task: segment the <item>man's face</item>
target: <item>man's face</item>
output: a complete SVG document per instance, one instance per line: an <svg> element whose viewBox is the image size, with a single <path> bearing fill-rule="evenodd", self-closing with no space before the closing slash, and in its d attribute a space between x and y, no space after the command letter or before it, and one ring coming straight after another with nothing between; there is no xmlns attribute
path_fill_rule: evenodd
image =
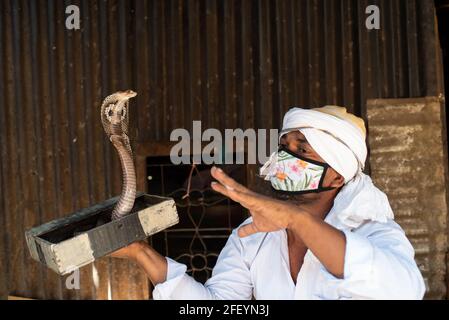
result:
<svg viewBox="0 0 449 320"><path fill-rule="evenodd" d="M282 136L280 140L280 145L297 154L305 158L321 162L326 164L326 161L318 155L318 154L311 146L307 141L305 137L301 132L297 131L292 131ZM341 187L344 183L344 178L333 169L334 168L329 167L324 178L323 183L323 187L333 187L337 188ZM320 197L320 193L310 193L298 195L287 195L283 194L275 193L277 198L288 200L295 200L299 201L304 200L315 200Z"/></svg>

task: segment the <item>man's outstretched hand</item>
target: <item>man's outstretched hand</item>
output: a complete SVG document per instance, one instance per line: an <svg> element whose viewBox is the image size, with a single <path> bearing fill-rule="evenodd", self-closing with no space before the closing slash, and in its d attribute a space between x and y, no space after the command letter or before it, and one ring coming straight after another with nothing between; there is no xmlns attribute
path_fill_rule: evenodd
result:
<svg viewBox="0 0 449 320"><path fill-rule="evenodd" d="M212 176L218 181L211 184L212 189L222 194L239 203L244 207L248 209L253 219L252 223L243 226L239 228L238 233L239 237L245 237L258 232L268 232L275 231L286 228L291 224L293 215L298 211L298 208L294 208L290 205L284 202L261 195L252 191L238 183L227 175L219 168L213 167L211 171Z"/></svg>
<svg viewBox="0 0 449 320"><path fill-rule="evenodd" d="M258 232L270 232L282 229L291 229L313 253L329 272L338 278L343 278L344 270L344 261L346 242L345 236L343 232L326 223L321 219L315 217L303 207L267 197L256 193L238 183L228 176L220 169L214 167L210 170L212 175L218 182L211 183L212 189L239 203L250 211L253 222L239 228L238 233L239 237L245 237Z"/></svg>

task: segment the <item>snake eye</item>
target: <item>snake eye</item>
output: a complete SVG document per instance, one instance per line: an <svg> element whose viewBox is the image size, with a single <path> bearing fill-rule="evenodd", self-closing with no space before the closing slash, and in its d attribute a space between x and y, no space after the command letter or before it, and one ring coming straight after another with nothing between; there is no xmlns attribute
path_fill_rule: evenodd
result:
<svg viewBox="0 0 449 320"><path fill-rule="evenodd" d="M113 114L113 111L111 110L109 110L108 114L111 118Z"/></svg>

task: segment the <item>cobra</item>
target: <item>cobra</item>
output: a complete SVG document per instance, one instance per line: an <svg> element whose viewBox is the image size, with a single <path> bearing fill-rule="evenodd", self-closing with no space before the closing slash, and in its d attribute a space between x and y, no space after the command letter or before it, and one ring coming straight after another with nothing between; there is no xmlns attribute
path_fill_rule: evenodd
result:
<svg viewBox="0 0 449 320"><path fill-rule="evenodd" d="M130 212L133 207L136 195L136 177L132 151L128 136L129 116L129 100L138 94L130 89L126 91L120 91L106 97L103 102L101 108L101 119L104 130L118 153L120 160L122 172L122 191L118 201L112 212L112 219L115 220L124 216Z"/></svg>

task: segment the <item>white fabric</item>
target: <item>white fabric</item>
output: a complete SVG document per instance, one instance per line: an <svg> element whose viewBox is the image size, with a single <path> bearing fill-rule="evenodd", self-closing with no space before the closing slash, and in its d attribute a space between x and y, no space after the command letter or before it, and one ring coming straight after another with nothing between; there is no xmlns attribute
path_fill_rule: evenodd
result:
<svg viewBox="0 0 449 320"><path fill-rule="evenodd" d="M355 176L361 172L362 165L358 161L351 150L347 146L333 138L332 136L322 131L311 128L298 130L304 135L308 142L312 147L323 159L327 163L336 171L342 175L347 183Z"/></svg>
<svg viewBox="0 0 449 320"><path fill-rule="evenodd" d="M394 219L394 215L386 195L374 185L370 177L364 173L360 173L346 184L341 189L334 200L334 204L328 216L332 220L332 224L342 228L347 227L356 228L361 224L367 221L374 221L384 223L390 219ZM330 213L336 213L331 215Z"/></svg>
<svg viewBox="0 0 449 320"><path fill-rule="evenodd" d="M363 169L367 155L367 150L364 133L357 127L349 122L328 114L310 109L292 108L284 116L281 136L289 131L300 130L305 136L311 146L330 166L344 177L346 182L350 181L353 177Z"/></svg>
<svg viewBox="0 0 449 320"><path fill-rule="evenodd" d="M185 273L187 267L167 257L168 265L167 281L156 286L153 291L153 299L224 299L228 300L251 299L253 295L257 299L422 299L425 292L425 285L421 274L414 260L414 251L401 228L392 219L384 223L368 221L355 230L345 226L341 229L346 235L346 244L344 278L338 279L331 275L311 252L307 251L295 286L290 274L287 235L285 230L268 233L258 233L245 238L239 238L235 229L219 257L211 278L203 286ZM325 221L332 225L336 222L335 211L329 213Z"/></svg>

